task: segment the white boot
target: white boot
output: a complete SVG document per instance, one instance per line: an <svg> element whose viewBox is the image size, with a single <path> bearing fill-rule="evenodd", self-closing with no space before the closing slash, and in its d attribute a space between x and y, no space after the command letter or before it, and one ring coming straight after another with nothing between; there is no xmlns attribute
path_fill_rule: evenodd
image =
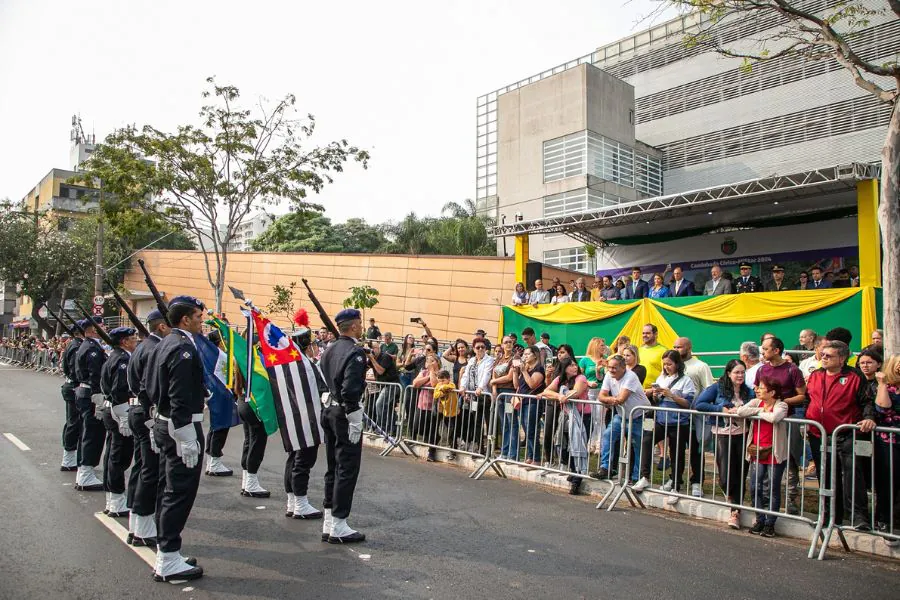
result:
<svg viewBox="0 0 900 600"><path fill-rule="evenodd" d="M247 486L247 477L248 473L246 470L242 470L241 495L245 495L245 491Z"/></svg>
<svg viewBox="0 0 900 600"><path fill-rule="evenodd" d="M309 503L308 496L295 496L295 505L293 513L293 518L298 519L317 519L322 518L323 514L322 512L315 508Z"/></svg>
<svg viewBox="0 0 900 600"><path fill-rule="evenodd" d="M116 517L123 517L129 514L129 511L127 507L127 499L125 493L111 493L109 501L109 516Z"/></svg>
<svg viewBox="0 0 900 600"><path fill-rule="evenodd" d="M287 503L285 513L285 517L292 517L294 513L295 507L295 502L296 496L292 493L287 493Z"/></svg>
<svg viewBox="0 0 900 600"><path fill-rule="evenodd" d="M103 488L103 482L95 475L93 467L83 465L78 467L78 471L76 477L75 489L79 491L101 491Z"/></svg>
<svg viewBox="0 0 900 600"><path fill-rule="evenodd" d="M64 450L60 470L63 471L73 471L77 469L77 451L68 451Z"/></svg>
<svg viewBox="0 0 900 600"><path fill-rule="evenodd" d="M196 579L202 576L203 572L202 567L194 567L187 563L179 552L166 552L158 551L154 571L154 578L156 581L183 580L191 580Z"/></svg>
<svg viewBox="0 0 900 600"><path fill-rule="evenodd" d="M206 471L207 476L232 476L234 472L222 463L221 457L216 457L208 456Z"/></svg>
<svg viewBox="0 0 900 600"><path fill-rule="evenodd" d="M108 515L110 511L111 505L110 498L111 500L111 493L106 491L105 496L105 507L103 511L103 513Z"/></svg>
<svg viewBox="0 0 900 600"><path fill-rule="evenodd" d="M343 518L332 517L333 522L330 536L327 541L334 544L341 543L353 543L365 541L365 535L354 530L347 524L347 520Z"/></svg>
<svg viewBox="0 0 900 600"><path fill-rule="evenodd" d="M134 515L134 536L133 545L138 546L147 546L155 549L157 533L155 518L153 514L144 516L138 515Z"/></svg>
<svg viewBox="0 0 900 600"><path fill-rule="evenodd" d="M136 526L135 524L137 517L133 512L129 512L128 530L129 534L129 539L128 543L130 544L133 537Z"/></svg>
<svg viewBox="0 0 900 600"><path fill-rule="evenodd" d="M246 496L257 498L266 498L270 497L270 492L262 487L259 483L257 474L253 473L246 473L246 482L242 494Z"/></svg>
<svg viewBox="0 0 900 600"><path fill-rule="evenodd" d="M322 534L322 541L327 542L330 536L333 524L332 510L326 507L324 510Z"/></svg>

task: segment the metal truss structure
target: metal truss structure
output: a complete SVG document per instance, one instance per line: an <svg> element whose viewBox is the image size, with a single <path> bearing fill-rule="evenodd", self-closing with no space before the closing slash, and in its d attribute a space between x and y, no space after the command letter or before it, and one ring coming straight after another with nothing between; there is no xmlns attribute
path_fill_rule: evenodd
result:
<svg viewBox="0 0 900 600"><path fill-rule="evenodd" d="M717 204L732 203L743 201L791 199L831 193L853 189L858 181L880 177L880 166L876 164L852 163L786 175L774 175L721 186L621 203L576 214L503 224L492 227L489 233L494 237L505 237L526 234L562 233L583 243L599 247L610 246L596 231L603 228L664 219L686 209L701 207L706 210Z"/></svg>

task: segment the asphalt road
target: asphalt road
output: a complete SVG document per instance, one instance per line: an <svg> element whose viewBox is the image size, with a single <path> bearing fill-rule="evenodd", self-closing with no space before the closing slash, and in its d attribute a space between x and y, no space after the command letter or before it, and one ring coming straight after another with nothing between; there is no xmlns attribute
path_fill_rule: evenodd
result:
<svg viewBox="0 0 900 600"><path fill-rule="evenodd" d="M104 494L73 491L74 473L59 472L62 408L57 377L0 365L0 433L11 433L31 449L24 451L2 435L0 445L0 599L233 598L567 598L898 598L900 565L834 551L825 562L806 560L804 544L784 539L767 540L653 512L624 509L611 513L594 510L594 502L488 476L476 483L458 468L421 462L395 454L384 459L367 450L350 523L368 535L367 544L339 547L319 542L321 522L299 522L282 516L285 496L281 486L284 455L279 436L271 437L259 480L274 493L266 501L239 496L241 429L233 428L225 450L225 463L236 470L236 478L204 478L184 536L184 553L198 557L207 575L199 581L176 585L152 582L150 567L94 515L103 509ZM312 481L311 498L320 506L325 458L321 456Z"/></svg>

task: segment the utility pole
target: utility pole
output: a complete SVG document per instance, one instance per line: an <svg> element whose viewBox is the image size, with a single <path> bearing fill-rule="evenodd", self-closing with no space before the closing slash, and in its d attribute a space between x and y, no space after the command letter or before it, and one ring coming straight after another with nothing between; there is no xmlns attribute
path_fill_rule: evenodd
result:
<svg viewBox="0 0 900 600"><path fill-rule="evenodd" d="M99 189L99 200L101 215L98 225L96 248L94 284L94 296L103 295L103 280L104 272L103 268L104 244L104 236L105 228L102 213L103 192L102 187L102 180Z"/></svg>

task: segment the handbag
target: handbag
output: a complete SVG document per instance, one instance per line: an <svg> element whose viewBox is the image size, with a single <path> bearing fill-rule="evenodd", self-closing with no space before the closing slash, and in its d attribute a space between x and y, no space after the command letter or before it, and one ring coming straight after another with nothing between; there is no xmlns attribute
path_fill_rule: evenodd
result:
<svg viewBox="0 0 900 600"><path fill-rule="evenodd" d="M762 447L752 443L747 446L747 460L750 462L756 461L757 462L766 462L771 458L772 452L772 447L768 446Z"/></svg>

